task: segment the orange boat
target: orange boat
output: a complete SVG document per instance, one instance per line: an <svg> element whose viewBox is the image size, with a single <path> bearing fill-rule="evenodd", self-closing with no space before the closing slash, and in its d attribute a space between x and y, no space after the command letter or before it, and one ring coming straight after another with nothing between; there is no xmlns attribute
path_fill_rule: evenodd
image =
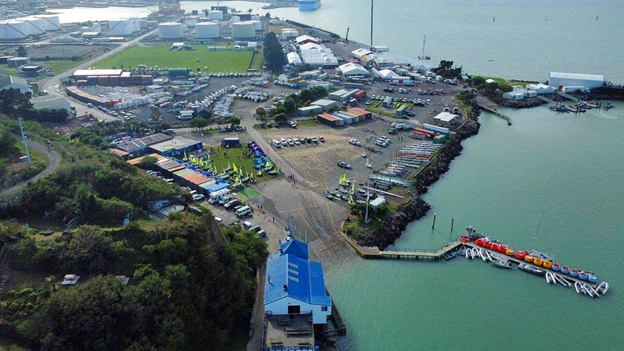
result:
<svg viewBox="0 0 624 351"><path fill-rule="evenodd" d="M506 255L510 256L514 256L514 250L510 248L509 247L506 251Z"/></svg>
<svg viewBox="0 0 624 351"><path fill-rule="evenodd" d="M534 257L530 255L528 255L528 254L524 256L524 260L529 263L532 263L534 261Z"/></svg>
<svg viewBox="0 0 624 351"><path fill-rule="evenodd" d="M540 258L536 257L535 259L534 257L533 263L539 266L541 266L543 264L543 260Z"/></svg>
<svg viewBox="0 0 624 351"><path fill-rule="evenodd" d="M553 267L553 262L549 260L545 260L544 262L543 260L543 267L550 269Z"/></svg>

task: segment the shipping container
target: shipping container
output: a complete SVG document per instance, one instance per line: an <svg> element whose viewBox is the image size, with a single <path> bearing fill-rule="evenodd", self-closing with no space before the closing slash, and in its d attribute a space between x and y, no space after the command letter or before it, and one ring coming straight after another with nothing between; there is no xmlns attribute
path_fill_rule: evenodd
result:
<svg viewBox="0 0 624 351"><path fill-rule="evenodd" d="M342 119L333 116L328 114L320 114L316 117L318 122L332 127L336 127L340 126L344 124L342 120Z"/></svg>
<svg viewBox="0 0 624 351"><path fill-rule="evenodd" d="M366 91L362 90L359 90L352 96L359 101L366 97Z"/></svg>

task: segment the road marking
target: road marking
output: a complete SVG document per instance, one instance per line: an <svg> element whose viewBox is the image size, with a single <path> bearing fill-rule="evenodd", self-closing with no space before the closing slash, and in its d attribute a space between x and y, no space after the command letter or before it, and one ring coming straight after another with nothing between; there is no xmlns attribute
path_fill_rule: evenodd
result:
<svg viewBox="0 0 624 351"><path fill-rule="evenodd" d="M333 218L329 205L331 203L327 202L326 205L328 212L329 216L333 226L336 227L341 227L337 225L336 225Z"/></svg>
<svg viewBox="0 0 624 351"><path fill-rule="evenodd" d="M289 213L294 211L309 210L317 209L320 208L316 205L312 206L304 207L290 209L288 210L279 211L277 212L281 214L285 213Z"/></svg>

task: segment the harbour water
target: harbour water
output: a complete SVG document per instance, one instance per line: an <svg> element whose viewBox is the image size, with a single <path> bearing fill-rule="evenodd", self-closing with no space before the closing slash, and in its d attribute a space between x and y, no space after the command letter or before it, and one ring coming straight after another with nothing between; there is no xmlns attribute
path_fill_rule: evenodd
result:
<svg viewBox="0 0 624 351"><path fill-rule="evenodd" d="M394 261L370 261L356 259L329 270L328 284L334 299L340 302L340 311L350 331L340 345L340 350L403 350L424 349L443 350L466 349L495 350L529 344L538 349L619 349L624 341L624 302L622 296L624 277L620 262L624 208L623 159L620 152L624 147L624 104L620 103L608 112L590 112L578 115L553 113L545 107L523 110L504 110L513 120L512 128L499 118L484 113L480 134L466 141L464 153L452 163L450 171L432 187L424 199L433 206L430 215L410 225L396 245L401 248L434 248L445 244L470 225L518 249L537 249L553 255L557 261L576 268L591 270L612 286L609 294L598 301L579 296L571 289L547 285L545 280L520 271L495 269L478 260L470 261L460 258L448 262ZM536 241L535 233L541 213L545 212ZM433 212L437 212L436 230L431 230ZM455 218L455 233L450 233L451 218Z"/></svg>
<svg viewBox="0 0 624 351"><path fill-rule="evenodd" d="M512 128L499 118L484 113L480 134L464 142L465 152L451 164L451 170L429 190L425 198L433 207L430 215L410 225L396 245L403 248L435 248L455 238L460 230L470 225L518 249L539 249L574 268L591 270L612 286L608 295L595 301L560 286L548 286L544 279L521 272L494 269L481 262L459 258L449 262L367 261L358 258L329 268L326 282L350 331L339 343L340 350L446 350L465 349L494 350L525 346L540 350L555 349L620 349L624 341L624 300L624 273L620 265L624 219L624 157L624 104L618 103L611 111L590 111L580 115L551 113L546 107L522 110L504 110L513 120ZM624 83L624 73L620 59L624 51L620 42L624 20L624 4L621 0L546 2L517 2L506 0L461 1L392 0L376 2L376 44L389 46L394 52L415 57L420 53L423 35L427 34L427 52L433 63L446 58L464 66L469 73L523 79L547 79L549 70L601 74L613 82ZM300 12L295 8L270 10L271 14L314 25L342 34L350 27L350 39L368 43L369 6L355 0L324 0L318 11ZM184 8L204 9L217 2L181 2ZM227 6L256 10L263 4L227 2ZM433 212L437 212L437 230L430 230ZM544 217L536 240L535 231L542 211ZM455 233L450 233L450 220L455 217ZM126 9L125 16L138 9Z"/></svg>

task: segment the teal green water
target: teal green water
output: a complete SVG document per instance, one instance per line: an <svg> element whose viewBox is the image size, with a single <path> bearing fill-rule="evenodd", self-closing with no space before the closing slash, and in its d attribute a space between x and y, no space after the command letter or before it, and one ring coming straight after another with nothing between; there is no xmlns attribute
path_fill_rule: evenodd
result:
<svg viewBox="0 0 624 351"><path fill-rule="evenodd" d="M531 249L541 212L546 211L534 248L552 254L557 261L576 268L592 270L611 285L610 294L596 301L578 295L571 289L547 285L545 280L520 271L495 269L482 262L459 258L449 262L381 261L353 260L328 271L328 285L350 331L340 344L340 350L484 349L488 350L531 346L536 349L621 349L624 338L624 303L621 299L624 280L621 263L624 221L624 156L624 103L608 112L590 112L576 116L555 114L544 107L519 111L507 110L515 125L509 127L497 117L484 114L480 134L466 141L464 153L452 163L450 171L432 187L425 198L433 207L430 216L410 225L396 247L437 247L456 237L456 233L470 225L518 249ZM432 213L437 212L437 230L431 231ZM450 218L455 218L455 234L450 233Z"/></svg>

